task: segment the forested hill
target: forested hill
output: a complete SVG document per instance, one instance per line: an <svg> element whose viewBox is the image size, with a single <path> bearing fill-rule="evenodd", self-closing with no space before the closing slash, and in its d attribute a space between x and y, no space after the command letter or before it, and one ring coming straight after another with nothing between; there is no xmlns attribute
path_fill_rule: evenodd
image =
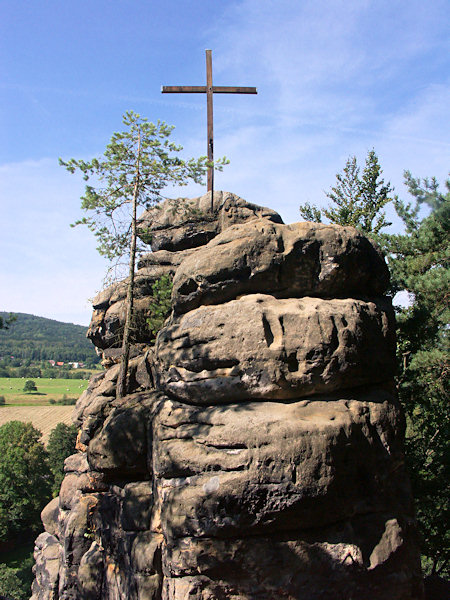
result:
<svg viewBox="0 0 450 600"><path fill-rule="evenodd" d="M9 329L0 331L0 357L14 356L19 359L30 359L34 361L44 360L90 362L98 360L94 347L86 337L87 328L83 326L67 323L23 313L15 313L17 320L10 325ZM7 319L10 313L0 312L0 317Z"/></svg>

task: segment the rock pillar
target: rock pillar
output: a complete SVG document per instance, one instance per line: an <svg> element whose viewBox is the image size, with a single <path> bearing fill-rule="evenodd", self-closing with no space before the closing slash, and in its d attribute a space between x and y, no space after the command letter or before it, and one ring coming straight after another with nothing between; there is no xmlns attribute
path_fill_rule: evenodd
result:
<svg viewBox="0 0 450 600"><path fill-rule="evenodd" d="M89 336L105 355L106 372L95 375L75 408L74 419L79 424L78 453L66 460L66 474L59 496L42 512L45 530L36 543L36 574L32 600L188 600L272 600L280 598L295 600L421 600L422 591L411 495L402 459L403 416L394 392L395 348L394 316L390 300L383 295L388 283L388 269L375 246L353 228L309 223L285 225L274 211L250 204L230 193L214 192L214 214L206 212L209 195L182 203L182 211L174 212L168 202L147 212L141 220L141 234L154 250L140 259L137 275L138 311L142 318L129 370L130 394L116 401L117 358L123 314L124 286L119 283L97 296ZM153 284L163 273L173 277L172 311L153 347L144 324Z"/></svg>

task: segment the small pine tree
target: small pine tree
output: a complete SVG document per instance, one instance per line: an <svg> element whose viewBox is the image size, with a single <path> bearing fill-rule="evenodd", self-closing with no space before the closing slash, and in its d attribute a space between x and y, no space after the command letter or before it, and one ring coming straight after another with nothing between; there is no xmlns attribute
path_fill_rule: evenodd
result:
<svg viewBox="0 0 450 600"><path fill-rule="evenodd" d="M390 194L393 190L388 182L386 185L382 176L382 170L375 151L371 149L368 153L362 175L355 156L348 159L342 173L336 175L337 183L326 195L331 201L328 207L322 210L307 203L300 206L300 214L304 219L321 223L324 217L333 223L345 226L350 225L369 235L377 236L381 230L391 224L386 219L385 214L382 210L384 206L394 199Z"/></svg>
<svg viewBox="0 0 450 600"><path fill-rule="evenodd" d="M131 341L131 331L134 308L135 264L138 247L138 235L137 226L139 209L146 209L162 200L161 192L167 185L186 185L190 179L199 184L209 165L206 157L184 161L177 154L183 149L168 140L173 128L160 120L155 124L129 110L123 117L125 131L113 134L103 156L88 161L72 159L66 162L60 159L60 164L70 172L81 171L86 181L93 177L98 183L97 188L87 184L81 206L90 215L77 221L74 225L85 224L99 240L98 251L111 260L129 258L126 306L126 315L123 334L121 367L117 385L117 397L125 396L127 389L127 374ZM221 159L216 163L219 170L228 161Z"/></svg>
<svg viewBox="0 0 450 600"><path fill-rule="evenodd" d="M164 275L152 285L152 295L147 317L147 325L153 339L156 338L157 333L162 327L166 319L170 313L171 307L172 279L169 275Z"/></svg>

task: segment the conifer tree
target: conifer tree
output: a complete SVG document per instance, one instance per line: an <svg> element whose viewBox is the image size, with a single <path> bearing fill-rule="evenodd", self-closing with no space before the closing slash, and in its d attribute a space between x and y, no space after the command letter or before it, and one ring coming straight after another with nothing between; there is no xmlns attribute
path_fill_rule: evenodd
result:
<svg viewBox="0 0 450 600"><path fill-rule="evenodd" d="M128 257L128 274L126 306L126 315L123 334L121 367L117 387L117 397L126 395L126 380L131 339L130 332L133 315L135 262L138 249L138 233L137 229L138 211L149 208L163 199L161 190L170 185L185 185L191 180L200 184L208 166L207 158L184 160L177 155L183 148L168 140L173 128L160 120L155 124L131 111L122 116L126 131L113 134L103 156L88 161L72 159L59 162L70 172L81 171L86 181L93 177L96 186L86 185L81 207L90 215L77 221L74 225L85 224L95 235L99 243L97 250L113 262ZM216 163L219 170L226 161L222 158Z"/></svg>
<svg viewBox="0 0 450 600"><path fill-rule="evenodd" d="M364 168L361 176L359 167L355 156L349 157L342 172L336 175L336 183L326 195L331 201L327 208L320 209L308 203L300 206L300 214L304 219L322 223L323 218L328 219L331 223L354 226L364 233L377 236L382 229L390 225L386 220L385 214L382 210L385 205L394 199L390 195L393 190L389 183L385 183L382 177L382 170L375 151L371 150L367 155Z"/></svg>
<svg viewBox="0 0 450 600"><path fill-rule="evenodd" d="M397 351L398 365L397 390L406 412L407 424L405 451L413 488L420 533L424 574L434 574L450 578L450 490L449 447L450 419L448 407L449 372L450 224L450 180L446 181L444 193L440 191L437 180L414 178L408 170L404 172L405 184L413 200L407 204L396 197L392 198L397 213L404 223L405 232L401 234L388 234L379 231L388 225L381 210L389 202L390 186L379 179L381 172L375 152L369 154L362 180L354 157L349 158L342 175L337 175L337 183L327 195L332 202L325 210L307 204L300 207L301 214L305 219L320 222L324 216L331 222L343 225L352 225L379 241L386 256L391 274L391 296L402 290L409 295L410 306L397 308Z"/></svg>
<svg viewBox="0 0 450 600"><path fill-rule="evenodd" d="M394 292L401 289L409 293L411 305L397 310L398 338L397 350L399 363L398 392L407 414L406 454L412 481L422 542L425 573L450 576L450 470L449 465L450 451L449 376L450 370L449 347L450 233L450 179L446 183L446 192L441 193L436 179L418 180L405 171L405 183L414 200L409 204L396 200L396 210L405 223L406 234L387 236L385 240ZM430 212L426 217L420 215L424 206Z"/></svg>

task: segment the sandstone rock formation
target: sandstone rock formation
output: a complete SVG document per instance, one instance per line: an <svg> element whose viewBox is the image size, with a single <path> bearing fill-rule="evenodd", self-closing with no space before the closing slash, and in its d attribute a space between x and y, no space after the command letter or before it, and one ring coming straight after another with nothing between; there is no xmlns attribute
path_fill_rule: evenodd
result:
<svg viewBox="0 0 450 600"><path fill-rule="evenodd" d="M387 286L389 277L386 265L373 245L353 228L309 223L297 223L290 225L281 225L261 219L255 219L244 224L228 228L207 245L185 259L176 272L174 283L174 308L176 312L185 312L201 305L222 303L244 294L263 292L282 298L311 296L326 298L370 297L382 295Z"/></svg>
<svg viewBox="0 0 450 600"><path fill-rule="evenodd" d="M215 191L213 197L213 209L211 213L211 198L210 193L194 199L180 199L166 202L152 208L142 215L139 224L140 233L146 235L154 252L159 250L178 251L197 247L205 244L232 225L254 219L263 219L276 223L282 223L281 217L274 210L249 203L235 195L227 192Z"/></svg>
<svg viewBox="0 0 450 600"><path fill-rule="evenodd" d="M389 300L382 296L388 282L386 265L375 247L353 229L308 223L283 225L279 216L271 210L251 205L231 194L216 191L211 215L208 196L191 200L186 210L174 215L170 202L148 212L141 221L142 236L152 243L153 252L142 257L138 266L138 308L143 320L129 369L129 395L116 400L117 364L94 376L75 408L74 419L79 426L78 453L67 459L60 494L42 513L45 532L38 537L32 600L277 600L420 600L422 592L411 496L402 460L403 415L394 395L394 315ZM105 356L117 349L123 320L124 285L118 284L96 296L89 336ZM163 274L174 276L173 311L151 348L144 316L154 281Z"/></svg>

